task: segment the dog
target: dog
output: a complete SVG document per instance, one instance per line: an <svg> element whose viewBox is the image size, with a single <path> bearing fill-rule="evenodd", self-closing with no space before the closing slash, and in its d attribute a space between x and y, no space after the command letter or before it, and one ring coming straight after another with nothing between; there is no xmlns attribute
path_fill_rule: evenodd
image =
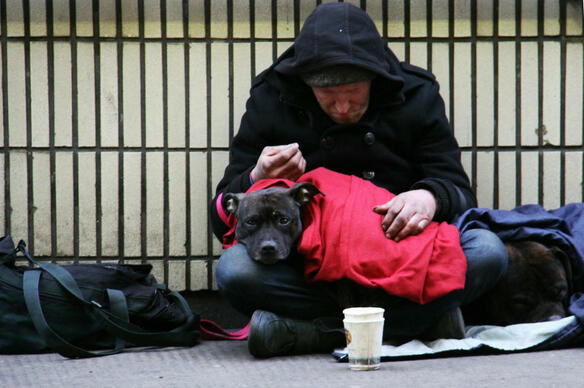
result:
<svg viewBox="0 0 584 388"><path fill-rule="evenodd" d="M303 227L302 223L301 208L311 200L317 194L325 195L312 183L295 183L291 188L273 187L248 193L228 193L224 195L223 201L224 209L229 213L233 214L237 219L237 223L235 231L235 237L238 242L246 246L248 253L252 259L267 264L272 264L287 259L296 243L301 235Z"/></svg>
<svg viewBox="0 0 584 388"><path fill-rule="evenodd" d="M300 237L303 229L301 213L303 206L309 203L316 194L324 195L313 183L298 183L288 189L277 187L273 187L247 193L228 193L224 195L223 200L224 210L238 218L234 236L238 242L246 246L248 253L252 259L267 264L273 264L288 258L293 248ZM321 288L342 308L358 306L383 306L388 296L383 290L365 288L346 279L335 282L321 284Z"/></svg>
<svg viewBox="0 0 584 388"><path fill-rule="evenodd" d="M509 256L507 271L494 287L470 305L466 311L469 318L466 323L477 324L489 324L503 326L521 323L529 323L562 319L568 315L567 308L572 290L572 271L569 258L562 250L554 246L547 246L535 241L525 240L504 242Z"/></svg>

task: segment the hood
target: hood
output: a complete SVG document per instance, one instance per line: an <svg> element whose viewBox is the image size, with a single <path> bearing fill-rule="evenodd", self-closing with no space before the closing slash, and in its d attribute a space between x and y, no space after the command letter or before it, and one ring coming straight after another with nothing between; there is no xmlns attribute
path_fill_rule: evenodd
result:
<svg viewBox="0 0 584 388"><path fill-rule="evenodd" d="M365 11L349 3L325 3L316 7L306 20L292 47L282 56L274 68L277 72L287 75L297 75L307 72L314 72L330 66L343 64L357 66L371 71L393 83L395 88L399 90L403 85L403 78L390 73L390 66L386 57L388 50L374 23Z"/></svg>

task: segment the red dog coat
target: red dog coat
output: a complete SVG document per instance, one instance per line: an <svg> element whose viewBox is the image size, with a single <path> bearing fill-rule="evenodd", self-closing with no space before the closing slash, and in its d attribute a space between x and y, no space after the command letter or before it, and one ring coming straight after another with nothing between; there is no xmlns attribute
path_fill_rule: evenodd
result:
<svg viewBox="0 0 584 388"><path fill-rule="evenodd" d="M422 304L464 287L467 262L460 245L459 231L456 227L447 223L431 222L420 234L408 237L398 242L386 238L381 227L382 216L372 211L374 206L383 204L396 196L386 190L358 177L341 174L324 168L318 168L301 176L297 182L312 182L326 196L316 195L303 209L303 233L298 244L298 252L305 257L305 278L309 281L323 281L330 282L346 278L368 287L380 288L391 294ZM260 180L248 190L253 191L273 186L291 187L295 182L281 179ZM224 236L224 248L235 244L234 236L235 222L234 217L230 217L231 231Z"/></svg>

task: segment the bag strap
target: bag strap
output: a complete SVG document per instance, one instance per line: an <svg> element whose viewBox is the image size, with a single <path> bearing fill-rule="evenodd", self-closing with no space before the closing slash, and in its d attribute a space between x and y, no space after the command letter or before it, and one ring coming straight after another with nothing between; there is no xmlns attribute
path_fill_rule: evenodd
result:
<svg viewBox="0 0 584 388"><path fill-rule="evenodd" d="M47 272L67 291L79 301L87 305L91 305L91 302L86 300L72 275L62 267L53 263L41 262L33 259L26 248L26 245L23 240L20 240L16 249L17 251L21 251L28 261L38 266L43 270Z"/></svg>
<svg viewBox="0 0 584 388"><path fill-rule="evenodd" d="M147 332L130 323L128 319L119 319L123 310L118 315L115 311L113 315L107 312L96 301L88 302L84 297L73 277L63 268L55 264L36 261L30 255L23 240L20 240L17 249L22 252L29 261L37 265L50 274L72 295L85 304L99 308L92 311L102 318L111 333L137 345L152 346L182 346L186 344L193 345L197 343L198 331L192 332L192 328L196 325L195 319L189 306L184 297L174 290L168 294L178 301L183 312L188 316L184 324L168 332ZM208 340L245 340L248 336L250 323L241 329L233 332L228 332L215 322L207 319L200 319L201 338ZM156 288L167 289L166 285L156 284ZM119 298L125 298L122 292L118 290ZM195 333L195 338L191 335Z"/></svg>
<svg viewBox="0 0 584 388"><path fill-rule="evenodd" d="M168 331L160 332L147 331L129 322L129 315L124 294L120 290L107 289L112 312L108 312L98 302L86 300L72 275L61 266L51 263L39 262L33 259L25 248L25 243L21 239L17 249L21 251L29 261L39 266L41 270L49 273L63 288L80 302L87 307L87 312L95 319L101 321L108 332L116 337L116 347L112 350L101 352L92 352L81 349L69 343L55 333L49 326L43 314L38 289L41 271L37 270L24 271L26 282L22 281L25 292L25 302L31 305L32 311L29 311L36 328L50 345L54 346L59 353L70 358L91 357L119 353L123 348L123 340L138 346L194 346L198 341L199 331L195 329L197 322L188 304L180 294L174 291L169 294L179 301L179 305L187 315L187 319L183 325ZM37 275L26 275L29 271Z"/></svg>
<svg viewBox="0 0 584 388"><path fill-rule="evenodd" d="M197 344L200 332L195 328L196 324L194 317L188 318L184 324L178 327L168 331L155 332L145 330L129 322L123 320L96 304L96 308L91 311L96 318L101 318L107 331L111 334L122 338L136 346L192 346Z"/></svg>
<svg viewBox="0 0 584 388"><path fill-rule="evenodd" d="M39 286L41 270L29 270L24 272L23 279L23 290L26 305L34 325L38 332L48 345L62 355L69 358L83 358L108 355L115 354L121 352L125 345L125 341L117 339L114 349L102 351L89 351L74 345L63 338L52 329L47 322L42 309L39 292Z"/></svg>

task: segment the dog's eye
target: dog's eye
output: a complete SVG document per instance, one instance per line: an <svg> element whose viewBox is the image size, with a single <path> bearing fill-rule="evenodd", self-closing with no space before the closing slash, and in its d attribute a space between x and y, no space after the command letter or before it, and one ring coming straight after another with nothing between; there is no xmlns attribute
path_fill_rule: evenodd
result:
<svg viewBox="0 0 584 388"><path fill-rule="evenodd" d="M279 218L279 223L283 225L288 225L286 224L290 223L290 218L283 216Z"/></svg>
<svg viewBox="0 0 584 388"><path fill-rule="evenodd" d="M554 289L554 295L557 300L561 300L567 297L568 291L566 286L559 286Z"/></svg>
<svg viewBox="0 0 584 388"><path fill-rule="evenodd" d="M511 301L513 308L517 311L525 311L530 309L533 304L532 300L530 298L522 296L516 296L511 299Z"/></svg>
<svg viewBox="0 0 584 388"><path fill-rule="evenodd" d="M256 218L254 217L252 217L245 220L245 223L250 226L256 226L257 224L258 223Z"/></svg>

